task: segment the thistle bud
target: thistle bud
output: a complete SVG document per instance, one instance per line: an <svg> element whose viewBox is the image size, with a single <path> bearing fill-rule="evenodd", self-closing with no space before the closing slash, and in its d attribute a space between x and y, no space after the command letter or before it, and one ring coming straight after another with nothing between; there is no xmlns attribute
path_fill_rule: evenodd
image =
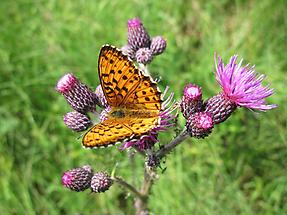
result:
<svg viewBox="0 0 287 215"><path fill-rule="evenodd" d="M219 94L208 99L204 104L204 110L212 115L214 124L216 124L220 123L224 121L235 111L237 106L236 105L232 100L225 98L224 94L222 93Z"/></svg>
<svg viewBox="0 0 287 215"><path fill-rule="evenodd" d="M91 167L87 165L80 168L76 168L68 171L63 174L62 179L62 184L66 187L74 191L78 192L83 191L90 187L91 180L92 176L92 171Z"/></svg>
<svg viewBox="0 0 287 215"><path fill-rule="evenodd" d="M135 60L135 51L130 45L126 45L121 48L121 49L124 54L128 56L131 60Z"/></svg>
<svg viewBox="0 0 287 215"><path fill-rule="evenodd" d="M106 98L102 89L101 85L98 85L95 91L96 96L98 101L99 101L100 106L104 107L105 108L109 107L108 106L108 104Z"/></svg>
<svg viewBox="0 0 287 215"><path fill-rule="evenodd" d="M98 103L96 96L89 88L78 80L73 74L69 73L65 75L58 81L58 82L56 86L56 90L62 94L73 109L81 113L86 113L86 112L95 110L96 106Z"/></svg>
<svg viewBox="0 0 287 215"><path fill-rule="evenodd" d="M198 112L193 114L188 118L186 126L187 128L188 133L193 137L199 138L203 138L207 136L211 133L213 127L213 123L211 114L210 113L202 112Z"/></svg>
<svg viewBox="0 0 287 215"><path fill-rule="evenodd" d="M111 186L113 183L112 179L110 177L107 173L103 172L96 172L92 178L91 182L91 186L90 187L92 192L98 193L107 191Z"/></svg>
<svg viewBox="0 0 287 215"><path fill-rule="evenodd" d="M71 129L77 132L83 131L87 129L92 123L87 115L85 115L76 111L72 111L74 112L68 112L63 118L64 123Z"/></svg>
<svg viewBox="0 0 287 215"><path fill-rule="evenodd" d="M165 39L161 36L155 36L157 37L153 37L151 41L150 49L152 53L152 55L158 55L164 52L166 48L167 44Z"/></svg>
<svg viewBox="0 0 287 215"><path fill-rule="evenodd" d="M188 119L190 115L195 113L201 111L202 107L202 103L203 103L202 99L202 95L201 88L196 85L192 84L189 84L184 87L184 91L182 100L180 104L180 108L183 115L186 119Z"/></svg>
<svg viewBox="0 0 287 215"><path fill-rule="evenodd" d="M149 48L140 48L136 53L136 60L138 63L147 64L151 62L153 58L151 51Z"/></svg>
<svg viewBox="0 0 287 215"><path fill-rule="evenodd" d="M130 19L128 22L128 43L134 50L138 50L139 48L148 47L150 46L150 41L151 43L150 37L148 33L144 27L140 19L138 18L133 18L135 19Z"/></svg>

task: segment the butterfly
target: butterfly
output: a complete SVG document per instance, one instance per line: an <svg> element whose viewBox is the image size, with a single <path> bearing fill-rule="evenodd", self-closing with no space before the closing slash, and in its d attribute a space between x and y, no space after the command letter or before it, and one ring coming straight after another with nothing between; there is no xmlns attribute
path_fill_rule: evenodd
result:
<svg viewBox="0 0 287 215"><path fill-rule="evenodd" d="M107 119L100 123L95 125L84 134L82 141L83 146L91 148L96 147L104 147L123 141L139 137L149 132L149 131L160 123L159 113L160 115L162 101L161 94L156 82L154 82L150 76L144 75L124 53L115 47L108 45L104 45L100 51L98 62L98 70L100 82L103 92L108 104L111 109L108 113Z"/></svg>

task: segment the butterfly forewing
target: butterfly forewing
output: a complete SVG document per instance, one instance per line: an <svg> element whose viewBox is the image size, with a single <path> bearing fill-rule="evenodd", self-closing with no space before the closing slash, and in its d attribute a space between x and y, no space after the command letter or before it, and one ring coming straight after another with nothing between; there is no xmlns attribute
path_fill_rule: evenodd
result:
<svg viewBox="0 0 287 215"><path fill-rule="evenodd" d="M101 83L102 88L108 103L110 106L115 107L119 106L125 99L129 94L129 93L134 91L138 86L140 82L141 78L141 73L128 58L128 57L121 52L121 51L114 47L110 46L104 46L101 50L99 58L99 62L98 66L99 72L99 76Z"/></svg>

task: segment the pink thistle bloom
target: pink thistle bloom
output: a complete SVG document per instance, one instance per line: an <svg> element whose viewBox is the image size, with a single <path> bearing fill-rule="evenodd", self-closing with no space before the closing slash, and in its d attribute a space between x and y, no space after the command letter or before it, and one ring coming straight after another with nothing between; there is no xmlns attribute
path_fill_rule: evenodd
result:
<svg viewBox="0 0 287 215"><path fill-rule="evenodd" d="M92 123L90 119L87 115L80 113L76 111L72 111L74 112L68 112L63 118L63 120L67 127L73 130L74 131L78 132L86 130Z"/></svg>
<svg viewBox="0 0 287 215"><path fill-rule="evenodd" d="M201 89L199 86L190 83L185 86L183 92L183 96L180 104L180 108L183 115L186 119L192 114L197 112L201 110L203 101L202 100L202 94Z"/></svg>
<svg viewBox="0 0 287 215"><path fill-rule="evenodd" d="M90 187L93 172L90 166L88 165L81 167L72 169L67 171L63 174L61 179L62 183L62 185L72 190L72 191L76 191L78 192L83 191Z"/></svg>
<svg viewBox="0 0 287 215"><path fill-rule="evenodd" d="M139 48L148 47L150 46L151 40L149 35L142 22L139 18L136 18L128 20L128 43L134 50L138 50Z"/></svg>
<svg viewBox="0 0 287 215"><path fill-rule="evenodd" d="M96 105L99 103L95 94L91 90L91 89L84 84L71 73L67 73L62 77L60 79L57 83L55 89L64 96L67 101L74 110L84 114L88 112L89 111L93 111L96 109Z"/></svg>
<svg viewBox="0 0 287 215"><path fill-rule="evenodd" d="M105 172L96 172L91 179L91 183L90 187L92 192L97 193L105 192L106 191L112 186L113 182L110 176Z"/></svg>
<svg viewBox="0 0 287 215"><path fill-rule="evenodd" d="M216 56L215 54L216 74L216 78L222 89L225 97L233 102L238 106L244 107L256 110L264 111L269 110L276 107L276 104L266 105L265 99L270 96L274 93L273 89L270 89L268 84L266 87L262 86L262 81L264 80L265 76L257 73L254 69L255 65L250 67L250 63L242 67L243 58L237 65L237 55L232 56L228 64L225 66L219 55L217 64L216 60Z"/></svg>
<svg viewBox="0 0 287 215"><path fill-rule="evenodd" d="M210 134L214 125L213 120L213 118L211 114L207 112L197 112L189 116L186 124L188 133L192 136L198 138L204 138Z"/></svg>
<svg viewBox="0 0 287 215"><path fill-rule="evenodd" d="M128 38L127 45L123 46L122 49L123 52L130 57L130 59L144 65L148 64L152 61L154 57L161 54L165 51L167 44L167 42L165 38L161 36L150 37L150 36L147 31L142 22L139 18L134 18L129 20L128 19L127 25L128 29L127 34Z"/></svg>
<svg viewBox="0 0 287 215"><path fill-rule="evenodd" d="M96 88L95 92L98 102L99 100L99 105L105 108L108 107L108 103L106 99L101 85L98 85Z"/></svg>

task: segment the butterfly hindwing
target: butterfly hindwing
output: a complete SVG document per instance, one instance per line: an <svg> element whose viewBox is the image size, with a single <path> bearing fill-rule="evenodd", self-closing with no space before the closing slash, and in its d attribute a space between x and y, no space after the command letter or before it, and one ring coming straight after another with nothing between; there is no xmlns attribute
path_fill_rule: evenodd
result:
<svg viewBox="0 0 287 215"><path fill-rule="evenodd" d="M123 120L108 119L101 123L97 124L94 126L84 135L82 140L83 146L92 148L94 147L98 147L107 146L123 140L127 138L132 136L133 133L131 129L127 128L123 123Z"/></svg>
<svg viewBox="0 0 287 215"><path fill-rule="evenodd" d="M159 123L159 118L157 115L156 117L138 118L130 118L129 120L125 122L127 127L132 130L134 135L137 136L138 136L142 135L146 133L156 125Z"/></svg>
<svg viewBox="0 0 287 215"><path fill-rule="evenodd" d="M161 93L158 88L155 82L154 82L147 76L143 76L139 85L133 92L131 92L130 96L126 98L125 103L127 105L134 108L138 109L157 110L159 111L161 108Z"/></svg>

